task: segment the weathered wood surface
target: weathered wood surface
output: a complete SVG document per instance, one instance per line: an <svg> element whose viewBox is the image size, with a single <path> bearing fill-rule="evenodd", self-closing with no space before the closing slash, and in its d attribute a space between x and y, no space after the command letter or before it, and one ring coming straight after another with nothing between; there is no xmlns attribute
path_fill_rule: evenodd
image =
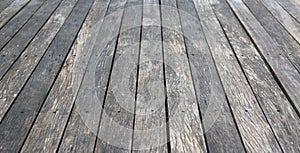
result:
<svg viewBox="0 0 300 153"><path fill-rule="evenodd" d="M26 136L35 120L36 116L39 112L42 105L50 90L55 79L57 74L61 68L62 65L77 34L76 32L80 29L82 23L90 7L92 0L88 1L84 0L80 0L78 4L72 11L69 17L63 26L58 33L56 37L49 47L47 52L41 60L39 64L22 90L14 102L14 105L10 109L2 121L0 125L0 133L1 137L0 144L1 152L15 152L19 150Z"/></svg>
<svg viewBox="0 0 300 153"><path fill-rule="evenodd" d="M6 112L15 99L30 76L36 66L44 54L57 33L63 24L73 8L72 5L74 5L74 1L66 1L60 5L58 9L54 13L44 26L39 32L34 39L23 52L16 62L12 65L8 72L1 78L0 85L0 102L1 100L0 107L0 121L1 121Z"/></svg>
<svg viewBox="0 0 300 153"><path fill-rule="evenodd" d="M6 23L20 10L27 4L31 1L29 0L17 0L15 1L6 8L0 13L0 30L2 26Z"/></svg>
<svg viewBox="0 0 300 153"><path fill-rule="evenodd" d="M191 72L184 42L184 38L182 34L179 16L177 9L177 5L175 0L167 1L169 0L163 0L161 8L162 17L163 43L164 58L167 96L168 118L170 141L170 145L171 152L207 152L206 143L204 138L204 134L200 116L199 108L192 79Z"/></svg>
<svg viewBox="0 0 300 153"><path fill-rule="evenodd" d="M298 22L287 13L276 1L272 0L260 0L264 5L274 16L286 29L298 42L299 44L300 42L300 23Z"/></svg>
<svg viewBox="0 0 300 153"><path fill-rule="evenodd" d="M241 22L248 32L253 40L256 44L260 52L260 53L268 64L267 66L271 69L274 74L275 79L279 81L279 85L283 88L291 102L299 113L300 107L300 95L298 92L300 89L300 76L298 72L287 58L287 57L282 55L282 50L278 46L278 45L268 34L264 29L247 8L241 0L236 1L228 0L232 9L236 12L236 14ZM247 18L247 20L244 19Z"/></svg>
<svg viewBox="0 0 300 153"><path fill-rule="evenodd" d="M0 78L2 78L9 68L19 56L23 51L24 49L28 44L34 37L36 34L55 10L61 2L60 0L53 0L51 1L47 1L32 17L9 42L6 46L2 49L0 59Z"/></svg>
<svg viewBox="0 0 300 153"><path fill-rule="evenodd" d="M300 54L298 9L300 5L299 0L142 0L0 0L0 152L144 152L300 152L300 94Z"/></svg>
<svg viewBox="0 0 300 153"><path fill-rule="evenodd" d="M103 105L105 99L106 91L109 79L111 67L116 45L124 8L126 4L126 0L121 1L115 0L111 0L105 15L101 28L97 34L95 43L92 47L92 51L77 97L75 103L75 109L72 110L71 119L68 125L61 145L60 152L72 151L86 152L84 151L92 152L98 142L100 146L97 148L105 150L106 148L101 148L101 145L106 145L101 143L101 139L97 140L98 131Z"/></svg>
<svg viewBox="0 0 300 153"><path fill-rule="evenodd" d="M74 100L76 95L73 91L77 90L72 88L78 86L75 81L74 73L70 73L74 65L73 62L76 61L76 54L80 55L74 46L73 46L71 51L66 60L60 73L53 86L51 91L48 96L36 120L34 125L30 131L22 148L21 152L54 152L57 150L63 130L68 118L68 116L72 106L71 104ZM61 6L58 9L57 14L54 14L53 19L59 17L59 21L60 20L64 21L69 15L76 4L78 0L67 0L62 2ZM79 67L76 71L77 75L80 71ZM56 27L53 24L52 27ZM40 137L41 134L44 137Z"/></svg>
<svg viewBox="0 0 300 153"><path fill-rule="evenodd" d="M297 0L276 0L286 11L300 23L300 3L299 0L297 5Z"/></svg>
<svg viewBox="0 0 300 153"><path fill-rule="evenodd" d="M16 33L22 28L24 24L28 22L28 21L39 9L45 2L47 0L33 0L28 4L19 12L18 12L16 16L15 16L6 24L0 30L0 53L1 54L3 48Z"/></svg>
<svg viewBox="0 0 300 153"><path fill-rule="evenodd" d="M110 55L114 58L111 68L109 83L107 89L103 107L95 152L129 152L132 148L132 144L134 120L135 101L137 77L137 69L139 56L140 42L140 36L142 11L141 0L127 0L124 11L119 32L118 33L119 35L116 46L116 50L111 52ZM101 71L105 65L101 65L98 62L97 71ZM101 75L97 76L100 80ZM122 11L121 7L120 11Z"/></svg>
<svg viewBox="0 0 300 153"><path fill-rule="evenodd" d="M244 148L242 143L233 117L230 111L230 108L225 97L225 94L223 89L213 60L210 51L206 42L196 10L192 0L177 0L181 22L190 64L197 97L201 112L208 150L211 152L244 152ZM237 143L227 143L228 141Z"/></svg>
<svg viewBox="0 0 300 153"><path fill-rule="evenodd" d="M135 112L135 118L132 149L137 150L143 150L135 152L167 152L167 132L166 115L165 98L166 98L164 85L163 52L162 48L160 8L158 0L143 0L143 24L141 36L140 61L139 59L138 79Z"/></svg>
<svg viewBox="0 0 300 153"><path fill-rule="evenodd" d="M223 32L222 28L217 19L208 1L208 0L195 1L194 2L200 18L204 33L216 64L217 69L218 69L223 86L228 98L231 108L236 120L243 141L245 145L246 150L250 152L280 152L281 149L261 109L241 69L237 60L233 55L234 54L228 41L226 37Z"/></svg>
<svg viewBox="0 0 300 153"><path fill-rule="evenodd" d="M262 3L256 0L244 0L244 2L252 13L264 28L274 40L278 43L280 48L284 51L283 53L287 56L294 66L297 68L298 72L300 72L300 44L295 40L293 38L284 28L268 10L264 7Z"/></svg>
<svg viewBox="0 0 300 153"><path fill-rule="evenodd" d="M252 88L253 91L256 96L259 103L265 114L267 119L271 126L282 148L286 152L299 152L300 147L300 143L299 139L294 139L295 137L299 137L300 133L300 128L299 130L300 122L299 117L280 88L276 81L273 77L267 66L265 66L262 58L243 29L238 20L234 15L232 11L230 11L229 7L224 0L219 0L213 4L216 13L229 40L232 45L236 55Z"/></svg>

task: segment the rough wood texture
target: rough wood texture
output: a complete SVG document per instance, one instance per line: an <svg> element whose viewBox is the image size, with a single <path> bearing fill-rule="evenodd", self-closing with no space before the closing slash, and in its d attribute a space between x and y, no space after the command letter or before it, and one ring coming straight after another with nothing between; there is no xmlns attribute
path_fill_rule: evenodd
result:
<svg viewBox="0 0 300 153"><path fill-rule="evenodd" d="M58 9L54 13L44 26L39 32L33 40L23 52L16 62L12 65L8 72L1 78L0 85L0 122L2 119L6 112L15 99L30 76L30 75L44 54L57 33L63 24L73 8L74 2L68 0L60 5Z"/></svg>
<svg viewBox="0 0 300 153"><path fill-rule="evenodd" d="M286 11L300 23L300 5L299 6L295 0L276 0ZM299 5L300 3L298 0Z"/></svg>
<svg viewBox="0 0 300 153"><path fill-rule="evenodd" d="M15 152L19 150L37 115L54 81L57 74L61 68L62 65L77 34L76 31L78 31L90 7L92 0L88 1L84 0L80 0L76 6L50 46L47 52L35 70L23 89L20 93L12 106L0 125L0 134L2 139L0 141L0 146L1 152ZM26 96L30 94L32 96Z"/></svg>
<svg viewBox="0 0 300 153"><path fill-rule="evenodd" d="M143 150L141 151L135 151L138 152L167 152L167 128L166 123L165 92L163 70L163 55L162 46L161 31L160 10L158 1L154 0L144 0L143 11L143 22L141 44L138 79L136 105L135 116L133 149Z"/></svg>
<svg viewBox="0 0 300 153"><path fill-rule="evenodd" d="M0 13L0 29L20 10L27 4L31 1L29 0L17 0L15 1L6 8Z"/></svg>
<svg viewBox="0 0 300 153"><path fill-rule="evenodd" d="M111 68L113 56L115 51L115 47L117 40L117 35L118 35L124 8L127 0L121 2L117 0L111 0L108 8L101 28L96 37L96 42L92 47L92 53L89 60L77 98L75 102L75 109L73 109L71 119L68 125L61 145L60 152L64 152L69 151L71 152L76 151L83 152L87 151L92 152L94 148L96 142L98 130L102 109L104 99ZM110 11L115 10L115 13Z"/></svg>
<svg viewBox="0 0 300 153"><path fill-rule="evenodd" d="M229 108L221 82L209 49L204 36L197 13L192 0L177 0L184 37L190 63L197 97L201 112L208 150L211 152L243 152L245 151L234 120ZM228 141L237 143L227 143Z"/></svg>
<svg viewBox="0 0 300 153"><path fill-rule="evenodd" d="M34 37L36 34L55 10L57 8L61 1L59 0L53 0L45 3L33 16L20 30L9 42L6 46L2 49L0 59L0 78L2 78L9 68L19 56L22 52L24 49Z"/></svg>
<svg viewBox="0 0 300 153"><path fill-rule="evenodd" d="M259 151L268 152L280 152L281 150L273 133L254 95L251 90L243 73L238 63L237 59L233 56L233 52L212 9L209 4L208 0L202 0L198 1L194 0L201 22L204 32L206 38L216 64L217 69L218 69L223 86L228 98L229 102L237 123L241 136L246 148L250 152L261 152ZM218 40L214 41L217 36Z"/></svg>
<svg viewBox="0 0 300 153"><path fill-rule="evenodd" d="M77 68L72 74L71 69L79 63L73 61L77 61L78 57L84 57L82 56L73 56L77 54L81 55L80 53L74 45L71 50L56 81L43 106L22 148L21 152L55 152L58 147L60 139L70 111L76 95L75 90L79 87L78 82L74 76L74 72L79 76L83 70ZM63 20L68 17L78 0L67 0L62 2L61 8L57 9L62 11L55 15L58 16ZM40 137L41 134L44 137ZM78 39L76 42L78 43Z"/></svg>
<svg viewBox="0 0 300 153"><path fill-rule="evenodd" d="M226 2L222 0L218 0L218 2L214 4L216 13L234 49L236 55L241 65L254 92L261 107L266 115L267 119L271 126L281 146L285 152L299 152L300 147L300 143L299 139L293 139L300 136L300 128L299 130L300 122L299 117L278 85L273 77L271 73L265 65L264 67L264 62L256 49L238 21L230 10Z"/></svg>
<svg viewBox="0 0 300 153"><path fill-rule="evenodd" d="M244 2L252 13L260 23L269 34L278 44L278 46L289 59L296 68L297 68L298 72L300 72L300 54L299 49L300 51L300 45L285 29L276 19L263 5L262 3L256 0L244 0Z"/></svg>
<svg viewBox="0 0 300 153"><path fill-rule="evenodd" d="M162 0L162 4L168 6L161 9L162 13L163 44L164 58L167 95L168 96L167 100L169 124L171 152L207 152L201 120L194 88L192 80L191 72L184 43L184 39L182 34L178 11L177 12L176 5L177 5L175 0L169 1Z"/></svg>
<svg viewBox="0 0 300 153"><path fill-rule="evenodd" d="M243 3L242 1L238 0L232 1L234 0L228 0L229 4L236 14L241 22L248 32L257 46L261 54L268 64L268 65L275 75L275 79L278 79L280 84L283 88L291 100L292 104L296 107L299 113L300 107L300 94L297 92L300 91L300 77L299 72L295 69L286 56L283 56L281 50L276 43L268 34ZM245 16L247 19L246 21L244 18Z"/></svg>
<svg viewBox="0 0 300 153"><path fill-rule="evenodd" d="M286 29L298 42L299 44L300 42L300 23L298 22L287 13L276 1L272 0L258 0L261 1L265 6L274 16Z"/></svg>
<svg viewBox="0 0 300 153"><path fill-rule="evenodd" d="M3 0L1 1L0 2L0 12L1 12L15 0Z"/></svg>
<svg viewBox="0 0 300 153"><path fill-rule="evenodd" d="M0 29L0 34L1 32L0 39L0 55L2 52L3 47L9 42L9 41L23 26L39 9L44 3L47 0L33 0L28 4L15 16L4 26Z"/></svg>
<svg viewBox="0 0 300 153"><path fill-rule="evenodd" d="M132 148L132 140L134 120L135 96L136 92L137 72L139 53L142 10L142 6L133 6L133 4L138 5L139 0L128 0L126 6L122 20L121 27L115 53L110 53L114 56L113 65L111 71L108 89L105 97L104 106L102 113L96 148L95 152L129 152ZM101 71L101 67L98 65L97 71Z"/></svg>

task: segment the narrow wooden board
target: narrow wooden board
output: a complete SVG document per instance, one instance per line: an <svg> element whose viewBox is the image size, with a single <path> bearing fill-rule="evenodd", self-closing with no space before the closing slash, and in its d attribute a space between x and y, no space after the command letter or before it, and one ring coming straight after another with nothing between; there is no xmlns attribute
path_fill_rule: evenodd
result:
<svg viewBox="0 0 300 153"><path fill-rule="evenodd" d="M224 88L225 92L227 96L233 113L235 118L243 141L246 149L249 152L281 152L281 149L263 113L250 87L237 60L233 55L234 54L221 26L218 21L212 9L208 0L194 0L195 5L199 15L204 32L206 38L211 51Z"/></svg>
<svg viewBox="0 0 300 153"><path fill-rule="evenodd" d="M300 5L299 6L295 1L291 0L276 0L286 11L300 23ZM299 3L298 1L299 5L300 3L300 1Z"/></svg>
<svg viewBox="0 0 300 153"><path fill-rule="evenodd" d="M97 34L95 44L91 46L92 48L92 53L89 60L75 103L75 107L72 111L70 121L69 121L60 146L59 152L71 152L75 151L82 152L93 152L96 145L97 136L101 113L106 90L109 79L110 71L112 64L113 57L115 50L118 35L120 27L123 14L123 10L126 4L126 0L118 1L120 0L111 0L108 8L105 15L101 28ZM115 12L110 11L115 9Z"/></svg>
<svg viewBox="0 0 300 153"><path fill-rule="evenodd" d="M105 97L104 106L101 117L101 120L95 152L130 152L132 144L132 140L134 121L134 114L135 100L137 76L137 70L140 45L140 37L142 10L142 1L138 0L128 0L124 12L122 19L117 46L116 47L115 56L111 72L107 94ZM102 67L98 67L99 70Z"/></svg>
<svg viewBox="0 0 300 153"><path fill-rule="evenodd" d="M1 52L0 61L0 80L3 76L8 70L14 62L24 50L30 42L52 14L54 12L61 2L60 0L53 0L51 1L47 1L32 17L18 32L8 43L2 50Z"/></svg>
<svg viewBox="0 0 300 153"><path fill-rule="evenodd" d="M1 138L0 143L1 152L16 152L21 148L24 141L37 116L59 71L60 70L65 59L82 24L92 3L92 0L79 0L78 4L72 11L72 12L58 33L56 37L49 47L47 52L33 73L23 89L8 112L5 117L2 121L0 125L0 134Z"/></svg>
<svg viewBox="0 0 300 153"><path fill-rule="evenodd" d="M14 0L4 0L0 1L0 12L1 12L11 4Z"/></svg>
<svg viewBox="0 0 300 153"><path fill-rule="evenodd" d="M22 54L11 67L7 73L1 78L0 85L0 121L2 120L6 112L17 96L35 68L42 57L45 53L50 44L70 13L73 7L75 2L69 0L62 3L49 19L43 27L38 33L33 40L23 52Z"/></svg>
<svg viewBox="0 0 300 153"><path fill-rule="evenodd" d="M0 30L11 18L25 6L31 1L29 0L17 0L15 1L6 8L0 13Z"/></svg>
<svg viewBox="0 0 300 153"><path fill-rule="evenodd" d="M258 48L260 53L268 64L269 69L271 69L274 76L279 84L287 95L293 105L299 112L300 108L300 95L298 91L300 91L300 77L299 73L293 66L287 58L287 57L282 55L282 52L278 45L268 33L264 29L244 4L241 0L227 0L240 21L243 25L251 37Z"/></svg>
<svg viewBox="0 0 300 153"><path fill-rule="evenodd" d="M299 117L287 99L274 78L253 44L252 45L251 39L247 36L246 32L240 24L231 10L224 0L218 0L218 2L214 4L214 9L218 18L222 25L234 49L236 55L255 94L260 105L264 112L281 146L285 152L299 152L300 146L300 140L298 139L300 136L300 121Z"/></svg>
<svg viewBox="0 0 300 153"><path fill-rule="evenodd" d="M165 100L166 99L164 83L163 68L163 60L162 41L161 36L162 34L161 29L160 8L158 0L143 0L143 15L141 41L140 59L139 64L138 81L136 98L134 131L133 140L133 148L134 152L167 152L167 132Z"/></svg>
<svg viewBox="0 0 300 153"><path fill-rule="evenodd" d="M285 29L276 19L263 5L262 3L256 0L245 0L243 1L248 8L264 28L269 34L278 44L278 46L289 59L299 72L300 72L300 45Z"/></svg>
<svg viewBox="0 0 300 153"><path fill-rule="evenodd" d="M28 22L28 21L39 9L45 2L47 0L32 0L31 2L26 5L23 9L6 24L0 30L1 35L0 36L0 55L1 53L3 48L16 33L22 28L24 24Z"/></svg>
<svg viewBox="0 0 300 153"><path fill-rule="evenodd" d="M192 75L194 82L196 93L202 116L202 118L208 150L211 152L245 152L245 151L232 114L225 95L221 82L208 46L203 33L200 22L194 4L192 0L177 0L181 23L190 64L191 65Z"/></svg>
<svg viewBox="0 0 300 153"><path fill-rule="evenodd" d="M164 59L166 83L168 114L168 118L170 141L170 152L207 152L206 144L198 105L191 74L191 71L185 47L183 34L182 34L179 16L177 9L177 5L175 0L167 1L169 0L162 0L161 10L162 22L163 44Z"/></svg>
<svg viewBox="0 0 300 153"><path fill-rule="evenodd" d="M73 62L76 58L75 54L78 54L77 50L75 50L73 45L71 52L68 56L66 61L60 73L58 78L55 83L50 92L34 124L34 125L30 131L22 148L21 152L55 152L58 147L59 142L64 128L65 123L68 117L68 113L72 106L68 109L68 102L72 102L73 98L76 94L72 92L73 88L72 87L78 85L72 77L70 78L66 73L71 75L75 72L80 72L79 69L71 73L70 68L74 67ZM78 0L65 0L57 10L58 11L50 20L54 21L58 16L61 20L65 20L69 15L76 4ZM53 24L50 28L55 26Z"/></svg>
<svg viewBox="0 0 300 153"><path fill-rule="evenodd" d="M300 23L298 22L287 13L276 1L272 0L260 0L264 5L274 16L286 29L297 41L299 44L300 42Z"/></svg>

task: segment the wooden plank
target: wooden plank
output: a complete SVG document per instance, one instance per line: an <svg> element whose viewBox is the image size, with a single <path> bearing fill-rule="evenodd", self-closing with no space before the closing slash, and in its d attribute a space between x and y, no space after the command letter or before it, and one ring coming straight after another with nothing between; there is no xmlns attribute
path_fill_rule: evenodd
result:
<svg viewBox="0 0 300 153"><path fill-rule="evenodd" d="M251 12L269 34L278 44L278 46L288 58L296 68L297 69L299 73L300 71L300 54L299 49L300 51L300 45L284 28L275 18L263 5L261 2L254 0L244 0L244 2Z"/></svg>
<svg viewBox="0 0 300 153"><path fill-rule="evenodd" d="M300 23L298 22L287 13L276 1L272 0L260 0L265 6L274 16L286 29L297 41L299 44L300 42Z"/></svg>
<svg viewBox="0 0 300 153"><path fill-rule="evenodd" d="M134 121L135 93L136 95L137 70L140 45L140 37L142 10L142 1L138 0L128 0L124 12L119 36L112 68L106 97L105 98L103 111L101 116L101 120L95 152L130 152L132 144L132 140ZM131 4L140 5L135 7Z"/></svg>
<svg viewBox="0 0 300 153"><path fill-rule="evenodd" d="M45 2L47 0L32 0L15 16L6 24L0 30L1 35L0 36L0 52L1 54L3 48L9 41L23 26L38 10Z"/></svg>
<svg viewBox="0 0 300 153"><path fill-rule="evenodd" d="M226 37L223 32L222 28L217 19L210 5L208 0L194 0L195 5L199 15L204 32L206 38L211 51L224 88L225 92L227 96L233 113L235 118L243 141L246 149L249 152L281 152L281 149L272 130L265 117L250 87L237 60L233 55L234 54Z"/></svg>
<svg viewBox="0 0 300 153"><path fill-rule="evenodd" d="M45 53L50 44L70 13L73 7L73 1L68 0L60 5L59 7L53 14L42 29L41 29L33 40L23 52L22 54L11 67L7 73L3 77L0 82L0 121L2 120L5 114L28 79L42 57Z"/></svg>
<svg viewBox="0 0 300 153"><path fill-rule="evenodd" d="M136 152L167 152L167 132L165 100L166 99L164 83L163 68L163 57L161 33L160 9L158 0L143 0L143 15L141 41L140 59L139 63L137 93L136 96L134 132L132 149Z"/></svg>
<svg viewBox="0 0 300 153"><path fill-rule="evenodd" d="M297 4L296 1L290 0L275 0L292 16L292 17L300 23L300 5Z"/></svg>
<svg viewBox="0 0 300 153"><path fill-rule="evenodd" d="M299 112L300 108L300 96L298 92L300 89L300 77L299 73L285 56L283 56L281 50L273 39L268 34L247 8L242 1L238 0L239 1L232 1L230 0L229 3L231 7L234 11L237 16L257 46L261 54L267 63L269 68L272 72L274 76L278 81L279 84L286 93L288 97L293 105Z"/></svg>
<svg viewBox="0 0 300 153"><path fill-rule="evenodd" d="M300 122L299 117L287 99L274 78L266 65L248 36L239 22L235 17L233 13L230 9L224 0L219 0L215 5L214 9L218 18L222 25L234 49L236 55L256 96L261 107L266 115L267 119L271 126L281 146L285 152L299 152L300 146L300 140L298 139L300 135Z"/></svg>
<svg viewBox="0 0 300 153"><path fill-rule="evenodd" d="M94 3L82 27L67 59L45 103L23 147L22 152L50 152L56 152L58 149L59 143L63 135L64 129L67 124L69 116L74 105L75 100L89 59L92 52L92 47L96 41L96 36L102 24L105 13L109 4L109 0L98 0L94 2ZM41 134L44 137L40 138Z"/></svg>
<svg viewBox="0 0 300 153"><path fill-rule="evenodd" d="M89 60L82 82L81 86L79 90L74 109L72 111L70 120L67 125L66 130L59 149L59 152L93 152L96 145L97 136L101 113L105 94L112 64L112 61L114 53L122 17L123 13L123 9L126 3L126 0L121 1L117 0L111 0L103 22L101 28L97 34L95 44L91 46L92 48L92 53ZM116 12L112 13L110 10L116 8L120 8ZM111 12L111 15L107 14Z"/></svg>
<svg viewBox="0 0 300 153"><path fill-rule="evenodd" d="M0 3L0 12L1 12L11 4L14 0L1 0Z"/></svg>
<svg viewBox="0 0 300 153"><path fill-rule="evenodd" d="M202 118L208 150L211 152L245 152L242 142L237 129L237 126L232 115L217 71L208 46L206 42L196 10L192 0L177 0L181 23L188 55L191 67L196 93L202 116ZM228 143L230 142L236 142L234 143Z"/></svg>
<svg viewBox="0 0 300 153"><path fill-rule="evenodd" d="M53 0L51 1L47 1L32 17L18 32L15 36L15 37L10 40L6 46L2 49L0 59L0 78L4 77L3 76L8 70L14 62L19 56L26 47L35 36L36 34L52 14L54 12L61 2L60 0Z"/></svg>
<svg viewBox="0 0 300 153"><path fill-rule="evenodd" d="M82 24L92 3L92 0L89 1L85 0L79 0L78 4L72 11L72 12L58 33L56 37L49 47L47 52L33 73L23 89L16 99L0 125L0 133L1 137L0 144L1 152L16 152L21 148L23 143L39 112L58 73L61 68L63 63L76 36L78 31Z"/></svg>
<svg viewBox="0 0 300 153"><path fill-rule="evenodd" d="M167 96L168 116L170 143L170 152L207 152L206 144L198 105L193 84L189 62L187 57L185 45L180 23L179 16L177 9L177 5L175 0L167 1L169 0L162 0L162 6L166 6L161 8L162 17L163 43L164 58Z"/></svg>
<svg viewBox="0 0 300 153"><path fill-rule="evenodd" d="M17 0L15 1L6 8L0 13L0 29L18 12L25 6L27 5L25 4L28 4L30 0Z"/></svg>

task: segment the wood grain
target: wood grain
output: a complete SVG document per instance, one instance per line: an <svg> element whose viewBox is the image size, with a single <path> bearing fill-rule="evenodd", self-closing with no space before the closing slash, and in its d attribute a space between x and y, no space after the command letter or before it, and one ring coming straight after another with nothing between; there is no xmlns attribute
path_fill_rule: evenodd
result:
<svg viewBox="0 0 300 153"><path fill-rule="evenodd" d="M297 4L297 2L293 0L276 0L278 4L280 4L292 17L300 23L300 5ZM300 4L300 2L298 2L299 4Z"/></svg>
<svg viewBox="0 0 300 153"><path fill-rule="evenodd" d="M0 14L0 29L18 12L31 1L29 0L17 0L15 1L3 10Z"/></svg>
<svg viewBox="0 0 300 153"><path fill-rule="evenodd" d="M299 72L295 69L286 56L282 56L282 52L278 45L274 40L264 29L247 8L242 1L238 0L239 1L232 1L230 0L229 3L231 7L253 40L256 44L258 48L260 53L267 63L269 68L272 70L273 76L280 82L278 82L282 88L286 93L292 104L299 112L300 108L300 95L297 93L300 89L300 77ZM247 20L244 19L247 18Z"/></svg>
<svg viewBox="0 0 300 153"><path fill-rule="evenodd" d="M227 96L233 113L235 118L245 147L248 152L280 152L281 149L259 105L247 81L237 60L233 55L233 52L227 39L223 32L222 28L217 19L212 9L208 0L202 0L198 1L194 0L194 2L200 18L204 33L211 51L217 67L225 92Z"/></svg>
<svg viewBox="0 0 300 153"><path fill-rule="evenodd" d="M47 52L27 82L23 89L20 93L12 106L2 121L0 125L0 133L1 137L0 144L1 152L15 152L19 150L38 114L58 73L72 45L74 40L91 5L92 1L80 0L78 4L72 11L72 12L58 33L56 37L49 47Z"/></svg>
<svg viewBox="0 0 300 153"><path fill-rule="evenodd" d="M226 2L222 0L218 0L218 3L215 2L214 9L226 33L238 59L255 94L260 105L266 115L267 119L271 126L281 146L285 152L299 152L299 147L300 141L293 138L299 137L300 133L300 128L299 130L300 122L299 117L280 88L279 86L261 57L237 19L232 12Z"/></svg>
<svg viewBox="0 0 300 153"><path fill-rule="evenodd" d="M8 72L4 75L0 82L0 102L1 100L0 107L0 122L2 119L6 112L17 96L35 68L46 51L50 44L70 13L72 9L75 2L73 0L71 1L68 0L60 5L58 9L56 10L36 36L33 40L23 52L18 59L11 67Z"/></svg>
<svg viewBox="0 0 300 153"><path fill-rule="evenodd" d="M230 105L228 105L222 85L206 40L194 5L192 0L177 0L181 23L190 64L191 65L192 75L194 82L198 103L200 107L207 145L209 152L245 152L242 142L237 129L237 125L235 124L233 116L230 110ZM234 143L227 143L229 142L236 142Z"/></svg>
<svg viewBox="0 0 300 153"><path fill-rule="evenodd" d="M61 1L59 0L54 0L52 1L46 2L32 17L18 32L2 50L1 52L0 61L0 78L2 78L9 68L19 56L34 37L36 34L56 9L59 5Z"/></svg>
<svg viewBox="0 0 300 153"><path fill-rule="evenodd" d="M0 30L1 35L0 36L0 53L1 53L3 48L16 33L22 28L24 24L28 22L28 21L39 9L45 2L47 0L32 0L15 16L6 24Z"/></svg>
<svg viewBox="0 0 300 153"><path fill-rule="evenodd" d="M177 5L175 0L171 1L166 1L162 0L162 6L166 5L172 7L165 7L161 9L162 13L163 45L166 83L167 93L168 118L170 137L170 152L207 152L201 120L194 88L188 60L180 23L178 11L171 6L177 6Z"/></svg>

